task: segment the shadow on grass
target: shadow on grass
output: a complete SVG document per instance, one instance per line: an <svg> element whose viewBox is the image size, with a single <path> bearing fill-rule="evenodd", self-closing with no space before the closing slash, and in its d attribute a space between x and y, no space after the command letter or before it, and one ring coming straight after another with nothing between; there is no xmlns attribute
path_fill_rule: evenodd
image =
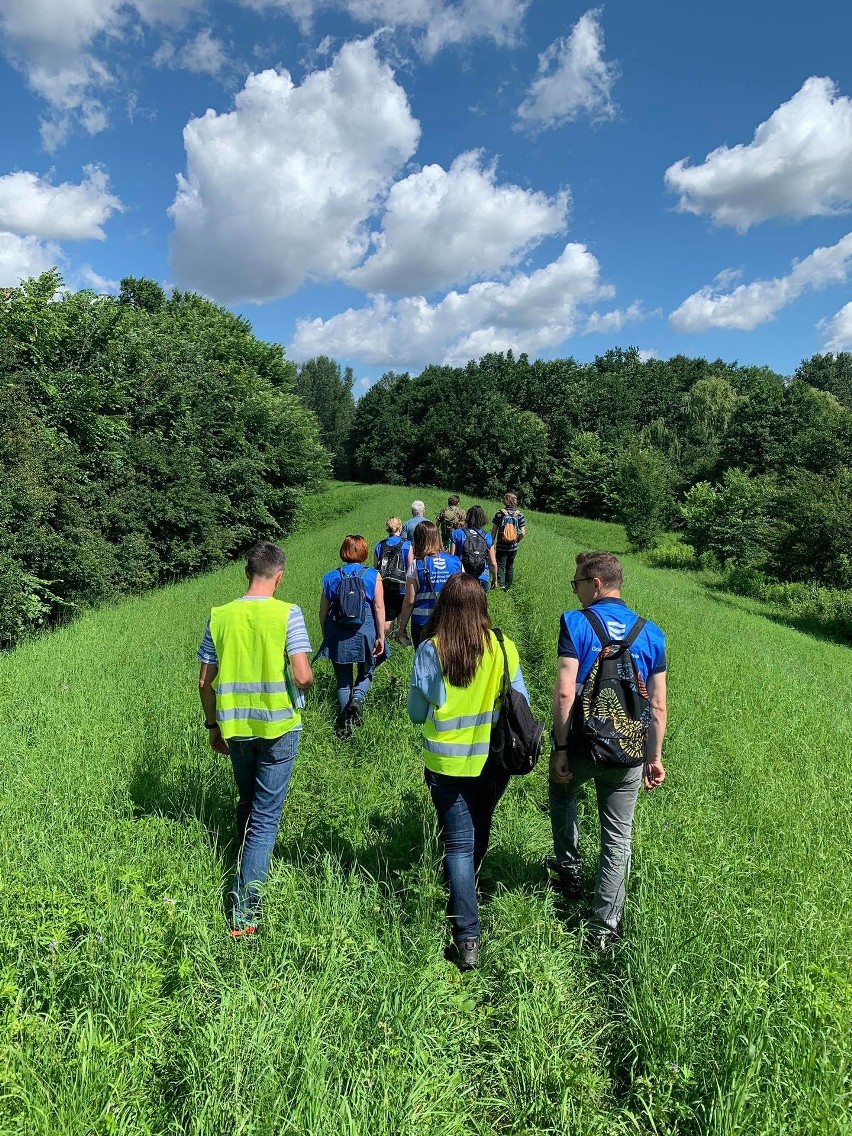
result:
<svg viewBox="0 0 852 1136"><path fill-rule="evenodd" d="M785 626L816 639L841 645L847 647L852 647L852 626L846 621L836 617L822 616L816 613L800 614L785 611L767 602L754 597L740 595L727 589L723 584L715 582L706 582L704 586L712 600L729 607L747 611L780 625Z"/></svg>

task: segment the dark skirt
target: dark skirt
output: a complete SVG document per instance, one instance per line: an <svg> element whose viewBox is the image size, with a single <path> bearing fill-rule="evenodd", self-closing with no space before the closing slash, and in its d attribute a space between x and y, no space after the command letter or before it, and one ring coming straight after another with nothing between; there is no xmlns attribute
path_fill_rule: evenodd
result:
<svg viewBox="0 0 852 1136"><path fill-rule="evenodd" d="M323 641L314 658L326 658L335 663L363 663L366 667L365 674L369 672L390 654L386 642L383 655L375 660L373 653L376 640L376 632L372 606L368 618L360 627L340 627L330 613L326 618Z"/></svg>

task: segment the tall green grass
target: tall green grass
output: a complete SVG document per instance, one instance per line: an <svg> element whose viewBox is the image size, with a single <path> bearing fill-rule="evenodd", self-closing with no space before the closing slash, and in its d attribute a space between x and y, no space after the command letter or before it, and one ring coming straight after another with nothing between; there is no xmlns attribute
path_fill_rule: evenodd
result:
<svg viewBox="0 0 852 1136"><path fill-rule="evenodd" d="M664 627L669 636L671 709L666 786L639 803L625 943L615 957L598 962L582 952L575 911L558 908L539 865L548 848L545 769L514 783L501 805L483 878L484 946L482 970L462 976L442 958L446 932L432 809L423 785L417 733L404 714L411 652L398 648L373 685L362 730L348 745L333 738L334 689L328 665L320 663L268 887L264 933L257 941L233 943L225 936L222 887L231 863L234 792L229 765L209 752L197 700L195 652L209 607L240 593L239 566L94 613L0 660L0 718L7 756L0 778L0 1133L395 1134L841 1133L850 1130L850 766L849 653L841 647L808 638L708 592L693 575L652 569L627 556L627 598ZM494 617L519 643L535 706L544 715L555 670L555 642L575 551L592 545L624 550L616 527L532 514L512 593L490 597ZM311 505L308 528L290 540L283 595L303 605L316 647L319 576L334 563L344 530L379 538L387 514L405 512L412 490L342 486ZM592 835L594 805L586 801L582 823ZM586 844L590 880L596 846Z"/></svg>

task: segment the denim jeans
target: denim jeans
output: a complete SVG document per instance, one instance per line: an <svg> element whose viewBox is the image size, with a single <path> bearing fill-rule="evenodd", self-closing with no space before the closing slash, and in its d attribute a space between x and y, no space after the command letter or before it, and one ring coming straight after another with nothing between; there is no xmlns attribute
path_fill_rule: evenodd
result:
<svg viewBox="0 0 852 1136"><path fill-rule="evenodd" d="M509 774L486 765L479 777L456 777L425 770L425 779L437 813L439 833L443 848L443 862L445 878L449 890L448 913L455 943L480 939L480 928L476 887L476 877L488 847L492 820L495 809L508 784Z"/></svg>
<svg viewBox="0 0 852 1136"><path fill-rule="evenodd" d="M593 916L596 922L616 931L622 915L626 897L626 884L630 861L633 816L643 775L643 767L625 768L602 767L581 758L570 758L572 778L566 785L551 780L549 789L550 811L555 857L558 863L580 867L581 863L579 833L577 819L577 791L590 780L594 780L601 831L601 845L599 867L593 904Z"/></svg>
<svg viewBox="0 0 852 1136"><path fill-rule="evenodd" d="M228 744L235 780L239 793L236 816L239 859L231 890L234 926L256 922L260 914L261 891L267 877L284 802L288 789L301 731L294 730L276 739L229 739Z"/></svg>
<svg viewBox="0 0 852 1136"><path fill-rule="evenodd" d="M497 569L498 583L499 587L507 589L511 587L513 581L514 563L517 552L517 549L509 550L501 550L498 548L496 552Z"/></svg>
<svg viewBox="0 0 852 1136"><path fill-rule="evenodd" d="M375 667L371 663L333 663L336 681L338 705L341 712L346 709L350 702L363 706L372 681L372 673Z"/></svg>

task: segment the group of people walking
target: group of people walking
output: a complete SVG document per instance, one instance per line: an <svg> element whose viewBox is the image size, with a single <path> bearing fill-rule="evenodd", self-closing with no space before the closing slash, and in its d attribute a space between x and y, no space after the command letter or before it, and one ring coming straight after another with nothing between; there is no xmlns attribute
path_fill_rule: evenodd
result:
<svg viewBox="0 0 852 1136"><path fill-rule="evenodd" d="M319 613L324 638L316 656L331 660L337 685L336 733L343 740L358 726L376 667L389 655L388 639L415 646L407 708L411 721L420 727L425 779L435 810L442 847L452 941L447 954L464 970L478 965L480 934L476 881L487 848L495 810L512 777L492 756L492 732L500 720L508 682L528 702L517 646L492 627L486 598L490 586L512 587L515 553L527 530L513 494L507 494L487 533L485 510L474 504L461 516L458 497L451 497L434 524L425 518L424 503L415 500L409 522L388 518L385 535L371 550L362 535L346 535L340 548L341 565L323 575ZM577 818L577 792L587 781L595 784L601 828L601 853L589 927L589 943L605 950L617 936L624 906L633 814L640 787L652 788L663 782L662 741L666 722L665 641L661 630L629 609L621 598L622 568L612 553L581 553L571 585L582 609L562 614L558 644L559 664L554 692L550 791L553 855L547 862L555 885L570 899L582 898L583 878ZM238 791L237 838L240 855L232 889L232 937L254 934L258 930L263 890L300 735L304 694L313 682L309 639L300 608L274 598L285 566L283 549L263 541L248 554L246 595L212 611L199 653L201 700L213 750L230 755ZM631 689L643 709L614 731L622 743L604 742L603 759L582 737L599 708L587 693L593 674L598 687L607 668ZM607 745L619 761L607 762Z"/></svg>

